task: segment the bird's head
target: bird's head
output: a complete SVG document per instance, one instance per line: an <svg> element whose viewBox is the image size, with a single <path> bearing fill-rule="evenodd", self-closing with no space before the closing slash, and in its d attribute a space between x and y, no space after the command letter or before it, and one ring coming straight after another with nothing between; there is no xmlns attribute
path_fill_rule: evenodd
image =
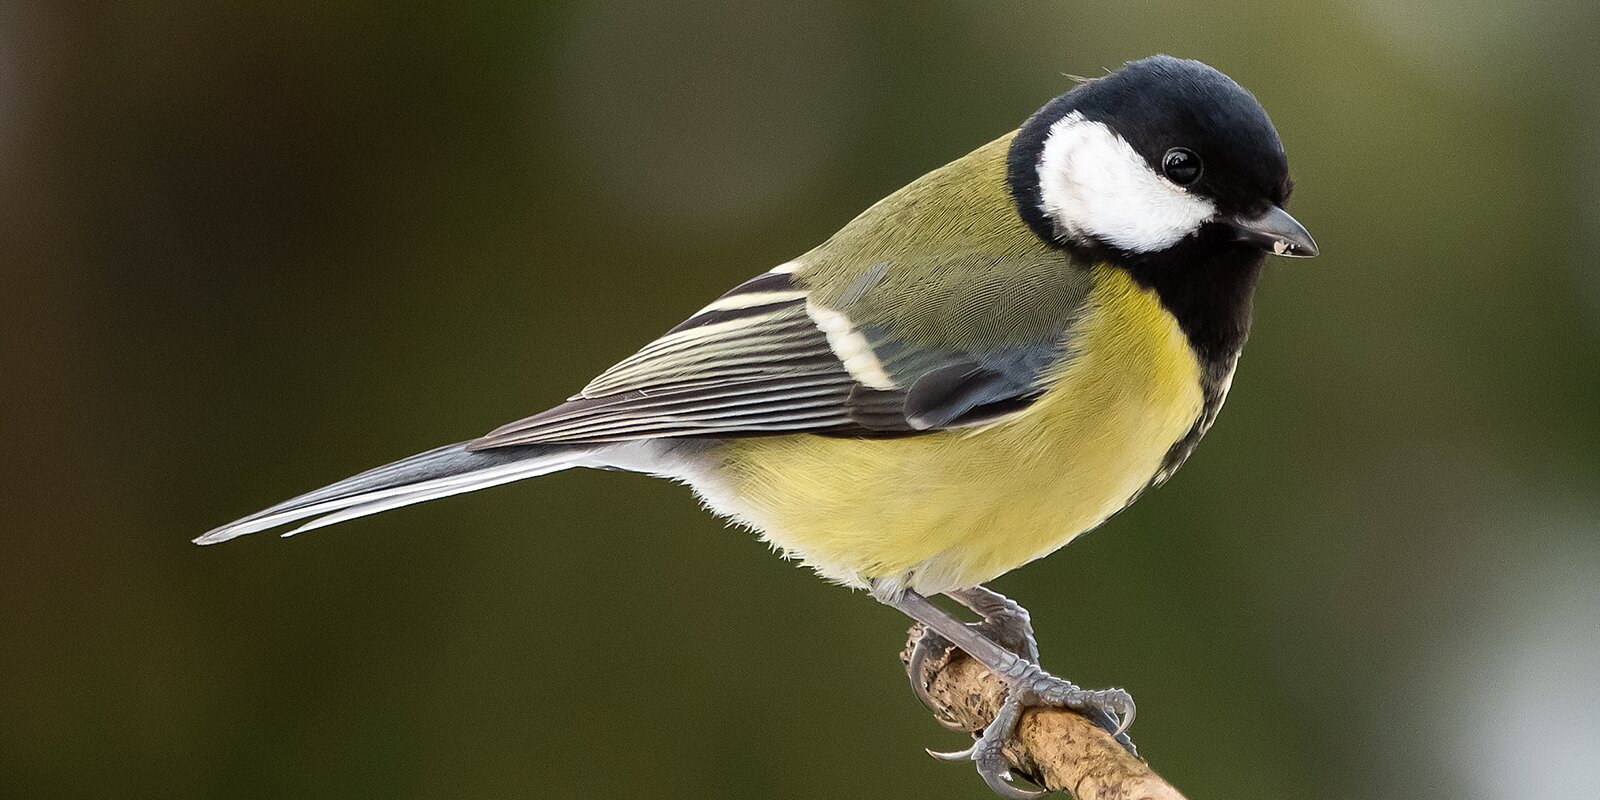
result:
<svg viewBox="0 0 1600 800"><path fill-rule="evenodd" d="M1200 62L1159 55L1130 63L1114 73L1084 82L1050 102L1025 123L1012 144L1008 178L1024 217L1040 236L1057 243L1129 258L1164 252L1182 244L1297 257L1314 257L1318 250L1308 231L1283 209L1291 191L1286 156L1276 130L1255 97L1224 74Z"/></svg>

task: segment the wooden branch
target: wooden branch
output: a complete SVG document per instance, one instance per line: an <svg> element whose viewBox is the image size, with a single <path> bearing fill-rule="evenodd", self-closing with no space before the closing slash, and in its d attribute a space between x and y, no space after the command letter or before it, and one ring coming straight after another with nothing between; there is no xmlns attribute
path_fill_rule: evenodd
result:
<svg viewBox="0 0 1600 800"><path fill-rule="evenodd" d="M1070 791L1077 800L1184 800L1183 795L1157 775L1146 763L1125 750L1105 731L1077 713L1062 709L1034 709L1025 713L1018 728L1017 741L1005 751L1013 771L1048 789ZM940 656L925 659L922 678L935 705L931 710L937 715L956 722L971 731L979 731L993 719L1005 696L1003 685L993 674L955 647ZM913 626L901 660L909 665L910 649L921 633L921 625Z"/></svg>

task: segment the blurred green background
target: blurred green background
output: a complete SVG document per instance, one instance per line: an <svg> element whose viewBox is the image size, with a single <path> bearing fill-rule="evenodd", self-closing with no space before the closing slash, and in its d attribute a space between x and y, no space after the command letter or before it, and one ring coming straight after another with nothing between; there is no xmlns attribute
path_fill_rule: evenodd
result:
<svg viewBox="0 0 1600 800"><path fill-rule="evenodd" d="M1195 798L1563 798L1600 796L1600 252L1600 6L1584 1L1357 0L1268 3L854 2L143 2L0 4L0 498L0 794L22 798L987 797L971 768L933 763L920 748L961 744L912 699L896 660L907 621L863 596L825 585L702 514L684 489L634 476L579 471L397 512L284 542L265 535L206 550L187 542L206 529L308 488L544 408L732 284L805 251L882 194L1015 125L1070 81L1157 51L1204 59L1257 92L1285 138L1298 187L1293 207L1323 247L1315 263L1275 263L1259 294L1257 328L1223 420L1179 477L1071 548L997 582L1033 610L1049 666L1087 685L1127 685L1141 703L1135 734L1156 768Z"/></svg>

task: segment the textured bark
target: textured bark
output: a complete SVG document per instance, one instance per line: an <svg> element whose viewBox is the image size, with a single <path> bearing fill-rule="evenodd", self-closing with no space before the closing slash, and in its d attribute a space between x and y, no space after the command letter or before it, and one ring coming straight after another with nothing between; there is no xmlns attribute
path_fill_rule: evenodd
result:
<svg viewBox="0 0 1600 800"><path fill-rule="evenodd" d="M1143 761L1127 752L1106 732L1079 714L1061 709L1033 709L1022 717L1016 741L1005 751L1015 773L1048 789L1070 791L1077 800L1184 800L1184 796L1165 781ZM1005 696L1004 687L993 674L956 648L941 656L925 659L923 680L934 702L933 713L977 732L992 720ZM922 630L916 625L901 660L908 661L911 646Z"/></svg>

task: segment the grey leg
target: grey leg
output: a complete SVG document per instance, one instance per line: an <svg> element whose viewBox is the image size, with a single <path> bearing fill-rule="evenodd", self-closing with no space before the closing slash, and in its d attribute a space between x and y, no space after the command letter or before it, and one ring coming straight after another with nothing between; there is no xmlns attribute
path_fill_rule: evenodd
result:
<svg viewBox="0 0 1600 800"><path fill-rule="evenodd" d="M1043 793L1021 790L1009 782L1008 765L1001 751L1011 737L1025 709L1040 706L1065 707L1113 724L1107 726L1124 746L1132 748L1124 733L1136 712L1131 697L1121 689L1090 691L1047 673L1038 667L1036 661L1012 651L939 608L918 593L874 583L873 594L877 600L898 609L975 658L1008 685L1008 696L999 713L970 749L935 756L951 760L972 760L989 787L1002 796L1014 800L1027 800ZM1013 613L1011 608L1021 611L1020 606L985 589L981 592L965 592L956 600L1011 615L1010 626L1028 628L1025 612ZM1031 628L1024 639L1031 642Z"/></svg>
<svg viewBox="0 0 1600 800"><path fill-rule="evenodd" d="M1024 608L999 593L980 586L951 592L947 595L978 615L982 621L968 624L991 640L1005 647L1022 658L1038 664L1039 654L1028 613ZM914 693L930 710L936 707L922 678L924 661L931 656L941 656L954 645L930 628L925 628L914 645L908 661L908 674ZM948 729L963 731L967 729L960 723L936 714L936 719ZM1098 719L1094 720L1109 730L1115 729L1116 723Z"/></svg>
<svg viewBox="0 0 1600 800"><path fill-rule="evenodd" d="M1040 663L1039 651L1032 627L1029 612L1013 600L984 586L952 592L948 595L981 617L984 621L979 625L993 639L1036 664ZM1081 709L1082 713L1104 729L1115 733L1119 742L1132 753L1137 754L1132 742L1125 732L1126 725L1104 709Z"/></svg>

